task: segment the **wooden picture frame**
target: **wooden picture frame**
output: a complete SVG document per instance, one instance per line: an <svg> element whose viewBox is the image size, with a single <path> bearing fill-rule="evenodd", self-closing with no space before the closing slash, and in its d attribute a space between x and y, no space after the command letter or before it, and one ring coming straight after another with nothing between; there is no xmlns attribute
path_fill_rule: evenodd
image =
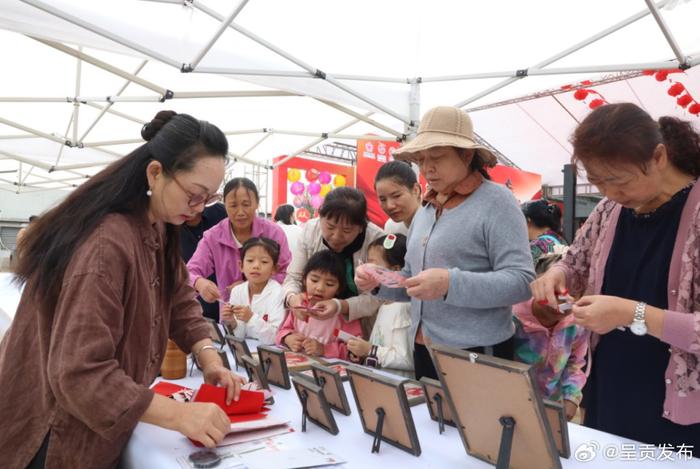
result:
<svg viewBox="0 0 700 469"><path fill-rule="evenodd" d="M259 361L268 383L286 389L291 389L289 373L285 356L285 351L277 347L261 345L257 347Z"/></svg>
<svg viewBox="0 0 700 469"><path fill-rule="evenodd" d="M205 317L210 329L210 339L214 342L218 344L222 347L226 343L225 340L224 335L222 331L218 322L210 318Z"/></svg>
<svg viewBox="0 0 700 469"><path fill-rule="evenodd" d="M420 456L421 450L414 423L403 385L406 380L383 375L358 367L348 367L348 375L364 432L374 436L372 452L379 452L380 442L384 441L415 456Z"/></svg>
<svg viewBox="0 0 700 469"><path fill-rule="evenodd" d="M451 409L441 385L439 381L426 377L421 377L420 382L423 387L427 405L431 419L437 422L439 426L439 432L441 435L444 431L444 425L457 426L452 416Z"/></svg>
<svg viewBox="0 0 700 469"><path fill-rule="evenodd" d="M267 380L264 372L259 362L255 361L251 356L243 356L242 359L244 368L248 376L249 381L256 383L259 389L263 389L270 390L269 384Z"/></svg>
<svg viewBox="0 0 700 469"><path fill-rule="evenodd" d="M302 432L306 432L306 419L311 421L326 431L333 435L337 435L339 430L328 402L323 391L323 388L306 378L296 375L292 377L293 386L302 406Z"/></svg>
<svg viewBox="0 0 700 469"><path fill-rule="evenodd" d="M334 409L345 415L351 415L351 410L347 398L342 380L339 373L333 369L319 364L313 364L311 368L314 382L323 389L324 394L329 405Z"/></svg>
<svg viewBox="0 0 700 469"><path fill-rule="evenodd" d="M236 337L230 334L227 334L225 339L234 358L236 365L237 371L239 367L243 367L245 370L245 366L242 357L247 356L253 358L245 339Z"/></svg>
<svg viewBox="0 0 700 469"><path fill-rule="evenodd" d="M469 455L500 467L533 467L545 469L561 469L561 463L533 371L529 365L439 345L430 345L429 350L466 451Z"/></svg>
<svg viewBox="0 0 700 469"><path fill-rule="evenodd" d="M345 360L339 359L326 359L324 357L321 361L321 364L328 368L330 368L337 372L343 382L348 381L347 367L352 366L356 366L358 365Z"/></svg>
<svg viewBox="0 0 700 469"><path fill-rule="evenodd" d="M564 406L559 402L544 399L543 402L544 407L559 455L564 458L568 459L571 455L571 451L568 430L568 419L567 419Z"/></svg>

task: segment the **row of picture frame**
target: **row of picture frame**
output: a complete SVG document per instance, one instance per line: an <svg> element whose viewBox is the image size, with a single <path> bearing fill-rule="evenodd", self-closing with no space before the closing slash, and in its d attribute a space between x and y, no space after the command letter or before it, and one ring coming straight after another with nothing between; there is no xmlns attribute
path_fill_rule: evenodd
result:
<svg viewBox="0 0 700 469"><path fill-rule="evenodd" d="M422 378L420 383L431 419L437 422L439 434L445 431L445 425L457 428L467 453L499 467L531 467L556 469L561 467L560 457L568 458L570 454L566 417L561 403L542 400L531 368L523 364L439 345L431 345L429 349L440 380ZM258 346L257 361L245 341L229 334L225 335L214 325L220 336L215 338L229 345L237 365L245 369L250 380L267 390L270 384L287 389L293 387L302 406L302 426L304 430L307 419L332 434L339 432L332 410L349 416L351 412L340 371L318 363L311 363L309 371L289 371L284 350L270 346ZM418 456L421 451L406 392L411 380L386 375L366 368L349 364L345 368L364 433L373 436L372 451L378 452L382 441Z"/></svg>

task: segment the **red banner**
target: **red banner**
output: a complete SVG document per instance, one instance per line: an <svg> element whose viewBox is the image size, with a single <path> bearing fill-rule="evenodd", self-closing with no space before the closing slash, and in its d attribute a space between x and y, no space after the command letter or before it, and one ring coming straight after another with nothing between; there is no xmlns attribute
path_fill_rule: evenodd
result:
<svg viewBox="0 0 700 469"><path fill-rule="evenodd" d="M387 162L393 160L393 151L400 146L400 142L393 142L370 140L358 140L357 144L356 185L357 189L363 192L367 201L368 213L368 217L370 221L383 228L388 217L381 208L374 187L374 179L377 172L382 165Z"/></svg>
<svg viewBox="0 0 700 469"><path fill-rule="evenodd" d="M500 183L506 185L513 193L518 202L521 203L531 200L541 198L541 175L521 170L511 167L500 165L489 170L489 174L494 182Z"/></svg>

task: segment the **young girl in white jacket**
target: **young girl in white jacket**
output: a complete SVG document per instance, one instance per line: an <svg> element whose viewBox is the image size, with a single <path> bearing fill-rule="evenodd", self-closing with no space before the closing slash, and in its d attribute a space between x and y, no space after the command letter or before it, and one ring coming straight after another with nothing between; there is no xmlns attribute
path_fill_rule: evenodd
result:
<svg viewBox="0 0 700 469"><path fill-rule="evenodd" d="M412 354L412 338L408 337L411 321L410 302L386 302L379 308L374 326L369 341L358 338L349 339L347 346L348 350L361 359L364 365L410 371L414 369ZM401 271L404 265L404 259L406 252L406 237L401 234L389 234L381 237L372 242L368 248L368 263L387 268L397 272Z"/></svg>
<svg viewBox="0 0 700 469"><path fill-rule="evenodd" d="M234 287L231 292L228 304L224 305L221 312L222 321L232 329L236 337L258 339L261 344L273 344L279 327L285 316L283 301L282 287L278 282L271 278L276 272L280 251L280 245L273 240L261 237L254 237L246 241L241 248L241 270L246 281Z"/></svg>

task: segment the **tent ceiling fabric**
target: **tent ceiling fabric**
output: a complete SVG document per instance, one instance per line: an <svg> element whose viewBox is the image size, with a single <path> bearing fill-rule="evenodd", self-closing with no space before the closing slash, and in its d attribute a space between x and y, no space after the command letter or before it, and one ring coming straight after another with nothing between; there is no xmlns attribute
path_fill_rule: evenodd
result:
<svg viewBox="0 0 700 469"><path fill-rule="evenodd" d="M370 133L390 140L411 131L407 124L435 105L462 105L471 111L478 134L521 168L542 174L544 183L561 184L561 166L570 160L569 134L590 109L570 92L511 102L506 101L585 80L598 80L652 65L678 65L677 51L689 66L699 61L700 31L694 24L700 16L700 0L655 2L671 35L667 39L649 8L654 3L637 0L591 0L585 5L549 0L533 3L508 0L482 2L362 0L348 4L322 1L231 0L100 0L0 0L0 31L6 68L0 79L0 185L23 184L22 190L74 186L115 158L137 147L140 127L160 109L172 109L214 122L229 135L231 150L240 160L269 165L274 156L295 153L323 137L351 143L353 137ZM654 116L669 114L697 121L697 117L682 110L653 77L634 75L594 87L610 102L638 102ZM700 66L675 77L700 99ZM522 79L508 77L527 68L530 75ZM598 35L600 39L583 47L582 43ZM167 90L175 95L160 103ZM192 73L180 72L189 65L195 66ZM378 125L357 119L365 115ZM453 80L448 77L476 77L480 78Z"/></svg>

